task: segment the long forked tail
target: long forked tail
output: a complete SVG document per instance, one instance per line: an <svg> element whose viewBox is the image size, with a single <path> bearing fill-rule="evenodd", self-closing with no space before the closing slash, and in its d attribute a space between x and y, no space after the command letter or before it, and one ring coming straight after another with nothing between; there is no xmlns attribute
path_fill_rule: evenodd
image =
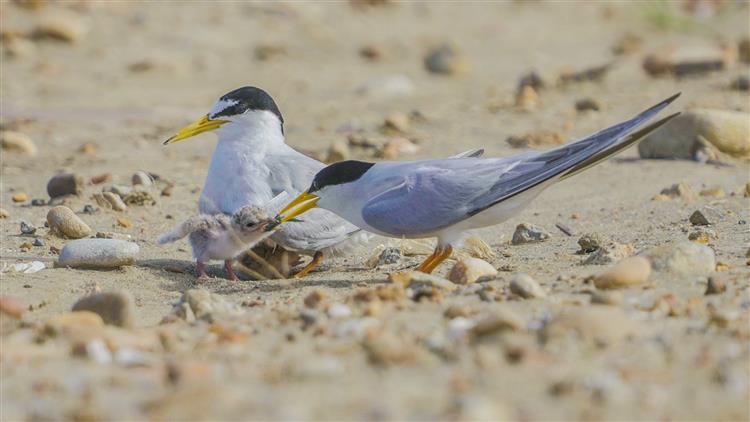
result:
<svg viewBox="0 0 750 422"><path fill-rule="evenodd" d="M530 155L520 161L510 170L505 172L485 196L487 200L480 203L468 214L473 215L532 188L543 187L576 174L620 152L644 138L649 133L663 125L680 113L674 114L636 130L675 100L680 94L678 93L628 120L600 131L585 138L548 151Z"/></svg>

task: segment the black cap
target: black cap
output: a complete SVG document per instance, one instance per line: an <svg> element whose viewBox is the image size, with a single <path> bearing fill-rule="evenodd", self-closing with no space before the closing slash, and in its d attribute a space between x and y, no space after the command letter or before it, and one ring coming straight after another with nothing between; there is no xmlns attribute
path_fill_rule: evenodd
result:
<svg viewBox="0 0 750 422"><path fill-rule="evenodd" d="M308 191L311 193L321 189L327 186L336 185L355 181L362 177L374 164L355 160L348 160L331 164L316 174Z"/></svg>
<svg viewBox="0 0 750 422"><path fill-rule="evenodd" d="M263 110L271 112L277 116L282 124L282 126L284 121L279 109L272 97L265 91L259 88L251 86L246 86L234 90L222 96L219 101L225 101L232 104L209 117L213 119L223 116L231 116L243 114L247 111Z"/></svg>

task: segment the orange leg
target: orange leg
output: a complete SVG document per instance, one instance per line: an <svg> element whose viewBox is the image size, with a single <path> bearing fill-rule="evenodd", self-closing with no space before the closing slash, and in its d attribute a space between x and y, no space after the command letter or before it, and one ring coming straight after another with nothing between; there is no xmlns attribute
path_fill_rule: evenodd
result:
<svg viewBox="0 0 750 422"><path fill-rule="evenodd" d="M294 278L302 278L305 276L313 269L323 260L324 256L322 252L316 251L314 255L310 263L309 263L301 270L296 274L295 274Z"/></svg>
<svg viewBox="0 0 750 422"><path fill-rule="evenodd" d="M422 272L429 274L436 268L445 260L451 256L452 252L452 248L450 245L443 247L438 246L435 250L416 270Z"/></svg>

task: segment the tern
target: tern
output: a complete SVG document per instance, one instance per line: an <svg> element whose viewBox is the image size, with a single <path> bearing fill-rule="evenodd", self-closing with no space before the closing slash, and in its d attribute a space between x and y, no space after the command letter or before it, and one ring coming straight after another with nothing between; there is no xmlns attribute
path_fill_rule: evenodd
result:
<svg viewBox="0 0 750 422"><path fill-rule="evenodd" d="M594 165L633 145L645 136L680 113L676 113L638 129L677 98L676 94L632 118L584 138L547 151L538 151L502 158L478 158L474 157L374 163L350 160L332 164L317 173L308 189L282 209L276 219L280 224L316 207L331 211L356 226L373 233L396 238L423 238L436 237L438 242L434 251L416 270L430 273L452 254L453 247L461 243L468 231L498 224L517 214L545 189Z"/></svg>

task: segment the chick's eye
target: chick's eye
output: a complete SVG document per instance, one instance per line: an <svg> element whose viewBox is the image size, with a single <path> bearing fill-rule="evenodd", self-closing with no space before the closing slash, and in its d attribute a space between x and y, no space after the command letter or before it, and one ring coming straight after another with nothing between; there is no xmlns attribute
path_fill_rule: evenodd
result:
<svg viewBox="0 0 750 422"><path fill-rule="evenodd" d="M247 222L245 226L247 227L251 227L255 226L255 223L251 222Z"/></svg>

